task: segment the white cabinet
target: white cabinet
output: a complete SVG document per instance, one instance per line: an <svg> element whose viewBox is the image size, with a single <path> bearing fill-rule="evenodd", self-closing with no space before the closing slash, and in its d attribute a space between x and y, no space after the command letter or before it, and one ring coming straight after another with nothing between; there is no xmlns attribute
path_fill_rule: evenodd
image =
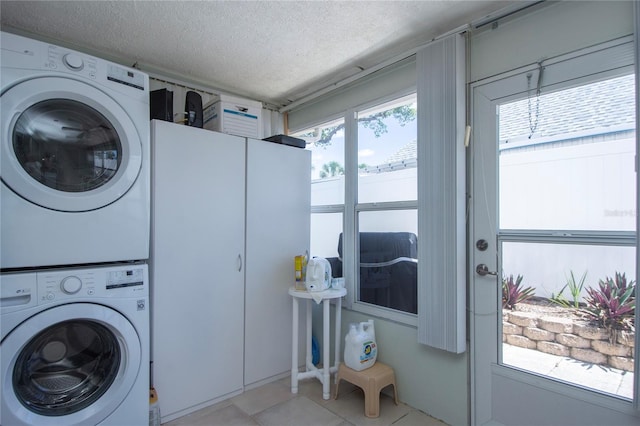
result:
<svg viewBox="0 0 640 426"><path fill-rule="evenodd" d="M154 120L152 125L152 233L150 267L152 314L152 378L161 402L162 421L166 422L241 392L245 385L271 380L289 372L291 367L291 302L286 289L293 283L293 258L309 248L310 195L310 151Z"/></svg>
<svg viewBox="0 0 640 426"><path fill-rule="evenodd" d="M152 121L152 231L150 267L152 327L152 366L153 382L161 402L162 421L167 421L243 388L244 258L245 164L245 139L206 131L186 126L160 121Z"/></svg>
<svg viewBox="0 0 640 426"><path fill-rule="evenodd" d="M249 139L247 147L246 255L247 261L245 292L246 307L245 316L245 367L244 384L248 385L269 379L275 375L291 371L292 302L287 290L294 284L294 257L305 253L309 249L310 221L310 202L311 152L307 150Z"/></svg>

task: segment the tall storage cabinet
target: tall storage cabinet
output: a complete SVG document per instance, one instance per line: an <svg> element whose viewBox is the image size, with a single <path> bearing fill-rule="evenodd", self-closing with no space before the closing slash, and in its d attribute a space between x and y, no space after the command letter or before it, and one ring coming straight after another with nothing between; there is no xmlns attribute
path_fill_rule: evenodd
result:
<svg viewBox="0 0 640 426"><path fill-rule="evenodd" d="M239 393L254 384L267 382L291 371L291 301L286 290L293 284L293 257L309 249L310 194L310 151L154 120L152 126L152 237L150 266L152 314L152 377L161 405L162 422L166 422Z"/></svg>
<svg viewBox="0 0 640 426"><path fill-rule="evenodd" d="M150 265L152 328L152 377L161 405L162 421L167 421L209 404L222 396L241 392L243 387L244 262L245 162L245 139L161 121L153 120L152 126L152 232Z"/></svg>
<svg viewBox="0 0 640 426"><path fill-rule="evenodd" d="M245 368L244 385L254 384L291 370L292 303L287 289L294 284L293 265L294 257L305 253L309 249L310 221L310 200L311 152L307 150L249 139L247 147L246 251L247 263L245 287L246 310L245 315Z"/></svg>

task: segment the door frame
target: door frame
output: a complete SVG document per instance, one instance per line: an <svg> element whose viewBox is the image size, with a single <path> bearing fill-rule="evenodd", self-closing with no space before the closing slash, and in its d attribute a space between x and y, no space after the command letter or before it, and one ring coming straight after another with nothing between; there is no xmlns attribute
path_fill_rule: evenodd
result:
<svg viewBox="0 0 640 426"><path fill-rule="evenodd" d="M526 97L530 89L527 85L527 75L531 74L531 81L536 81L540 70L544 69L542 89L547 92L585 83L596 78L611 77L634 69L634 45L632 36L612 41L533 64L472 84L470 90L473 129L469 167L469 181L470 207L468 256L469 260L470 362L471 424L491 424L527 422L538 424L552 424L559 421L563 424L637 424L640 414L638 410L638 360L636 356L635 401L631 403L614 397L571 386L543 377L518 371L500 364L499 336L500 294L499 275L478 276L475 272L475 265L486 264L491 271L499 271L497 231L497 183L498 151L496 134L498 129L497 104ZM489 243L490 250L482 251L476 248L475 240L484 239ZM564 415L558 412L559 407L566 407ZM553 412L554 418L547 418L544 414ZM636 348L639 340L636 333ZM501 411L502 406L510 409Z"/></svg>

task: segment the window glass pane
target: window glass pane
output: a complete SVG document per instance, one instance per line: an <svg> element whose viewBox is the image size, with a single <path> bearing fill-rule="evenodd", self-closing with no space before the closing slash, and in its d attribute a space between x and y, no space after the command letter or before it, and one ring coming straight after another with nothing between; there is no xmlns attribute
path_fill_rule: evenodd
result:
<svg viewBox="0 0 640 426"><path fill-rule="evenodd" d="M407 97L366 111L358 112L358 166L359 170L358 189L358 199L359 203L417 200L417 115L416 95Z"/></svg>
<svg viewBox="0 0 640 426"><path fill-rule="evenodd" d="M636 248L632 245L636 229L635 119L634 75L627 75L554 92L502 105L499 110L499 239L510 239L501 243L501 299L502 360L504 364L623 398L633 399L633 342L635 338L635 304L633 297L636 279ZM554 242L541 243L532 230L551 230ZM604 236L611 242L606 245L600 240ZM575 235L572 230L583 231Z"/></svg>
<svg viewBox="0 0 640 426"><path fill-rule="evenodd" d="M327 258L338 256L338 249L339 239L343 229L343 213L317 213L311 215L311 228L310 255Z"/></svg>
<svg viewBox="0 0 640 426"><path fill-rule="evenodd" d="M360 270L358 300L380 306L411 313L417 313L417 209L406 210L368 211L359 213L359 252Z"/></svg>
<svg viewBox="0 0 640 426"><path fill-rule="evenodd" d="M623 296L626 290L635 286L635 247L588 245L503 242L502 248L503 305L502 346L504 364L628 399L633 399L633 345L635 334L633 324L634 309L630 309L624 314L612 304L620 302L620 306L632 306L633 302ZM518 302L516 297L510 297L513 306L505 306L505 287L513 289L520 276L520 293L530 287L533 291L531 298ZM619 288L614 293L607 294L608 284Z"/></svg>
<svg viewBox="0 0 640 426"><path fill-rule="evenodd" d="M636 194L634 162L635 152L635 120L634 75L620 77L523 100L500 106L500 229L563 229L635 231L636 213Z"/></svg>
<svg viewBox="0 0 640 426"><path fill-rule="evenodd" d="M343 277L342 254L338 249L343 230L343 213L315 213L311 215L311 226L310 257L318 256L328 260L331 266L331 271L332 277Z"/></svg>
<svg viewBox="0 0 640 426"><path fill-rule="evenodd" d="M523 284L534 287L536 296L550 299L561 292L572 272L577 279L587 272L586 285L596 287L599 279L603 279L607 276L613 277L616 272L625 273L627 278L635 281L635 251L634 247L594 245L530 243L518 242L503 242L502 267L503 275L523 275ZM572 300L569 288L565 288L563 295ZM581 294L580 303L586 295L586 287Z"/></svg>
<svg viewBox="0 0 640 426"><path fill-rule="evenodd" d="M299 132L291 136L303 139L307 142L307 149L312 150L312 175L311 206L344 204L344 168L345 164L344 157L345 138L344 131L344 121L343 119Z"/></svg>

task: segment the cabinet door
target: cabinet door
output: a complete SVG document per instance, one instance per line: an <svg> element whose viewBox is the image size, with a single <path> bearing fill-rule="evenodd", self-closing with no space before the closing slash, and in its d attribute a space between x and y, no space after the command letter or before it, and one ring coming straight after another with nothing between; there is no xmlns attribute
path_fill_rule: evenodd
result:
<svg viewBox="0 0 640 426"><path fill-rule="evenodd" d="M310 215L310 151L292 147L249 139L247 147L247 245L245 340L245 386L291 371L292 318L292 305L288 290L294 283L294 256L306 253L309 247Z"/></svg>
<svg viewBox="0 0 640 426"><path fill-rule="evenodd" d="M245 139L186 126L154 121L152 125L152 231L151 274L153 383L162 401L162 422L167 421L215 402L222 397L243 390L244 251Z"/></svg>

